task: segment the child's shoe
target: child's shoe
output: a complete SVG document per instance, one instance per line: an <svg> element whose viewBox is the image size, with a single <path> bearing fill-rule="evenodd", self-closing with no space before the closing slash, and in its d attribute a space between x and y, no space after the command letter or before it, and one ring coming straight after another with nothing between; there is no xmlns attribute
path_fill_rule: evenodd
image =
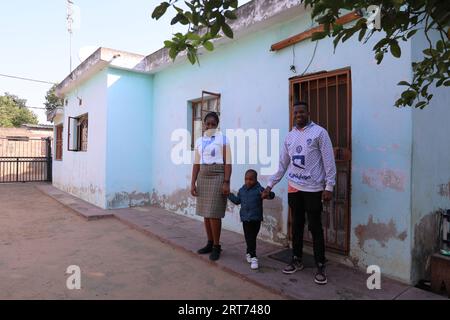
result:
<svg viewBox="0 0 450 320"><path fill-rule="evenodd" d="M246 255L246 260L249 264L250 263L252 262L251 257L251 256L248 252Z"/></svg>
<svg viewBox="0 0 450 320"><path fill-rule="evenodd" d="M258 263L258 259L256 257L252 257L254 258L251 258L251 269L253 270L257 270L259 267Z"/></svg>

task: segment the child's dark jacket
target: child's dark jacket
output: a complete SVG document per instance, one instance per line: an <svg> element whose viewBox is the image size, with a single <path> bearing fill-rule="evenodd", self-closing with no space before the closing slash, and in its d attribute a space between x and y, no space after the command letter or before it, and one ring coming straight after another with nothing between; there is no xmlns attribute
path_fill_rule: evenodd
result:
<svg viewBox="0 0 450 320"><path fill-rule="evenodd" d="M253 221L263 221L263 200L261 197L261 193L265 190L258 182L255 186L249 189L244 185L240 189L237 196L231 193L228 197L228 199L237 205L241 204L240 217L242 222ZM273 199L276 195L272 192L270 192L269 199Z"/></svg>

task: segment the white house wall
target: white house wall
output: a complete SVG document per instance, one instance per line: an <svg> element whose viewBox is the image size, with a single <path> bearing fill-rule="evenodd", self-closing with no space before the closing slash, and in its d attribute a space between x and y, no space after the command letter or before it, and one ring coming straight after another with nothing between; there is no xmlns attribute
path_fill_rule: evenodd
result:
<svg viewBox="0 0 450 320"><path fill-rule="evenodd" d="M55 118L55 126L63 122L63 156L62 161L53 160L53 185L60 189L98 206L106 209L105 194L106 133L106 83L107 75L105 71L102 71L65 96L69 102L64 108L64 116L59 118ZM76 117L88 113L88 141L87 152L76 152L68 151L67 139L68 133L68 117ZM80 98L83 105L79 105Z"/></svg>

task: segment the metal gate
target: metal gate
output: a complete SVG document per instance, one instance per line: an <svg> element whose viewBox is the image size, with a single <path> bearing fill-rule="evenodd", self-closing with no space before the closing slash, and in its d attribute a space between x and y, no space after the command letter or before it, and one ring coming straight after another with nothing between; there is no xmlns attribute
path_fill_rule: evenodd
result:
<svg viewBox="0 0 450 320"><path fill-rule="evenodd" d="M350 69L341 69L336 71L320 73L302 77L295 77L290 79L290 128L293 124L293 104L297 101L303 101L308 102L311 120L328 130L333 145L337 169L336 184L332 201L324 207L322 216L325 236L326 247L339 253L348 254L350 239L350 229L351 147L351 74ZM305 226L304 241L310 243L313 239ZM291 230L291 213L289 213L288 224L288 230Z"/></svg>
<svg viewBox="0 0 450 320"><path fill-rule="evenodd" d="M0 138L0 183L44 181L51 181L52 165L51 138L34 139L26 137L10 137L8 138Z"/></svg>

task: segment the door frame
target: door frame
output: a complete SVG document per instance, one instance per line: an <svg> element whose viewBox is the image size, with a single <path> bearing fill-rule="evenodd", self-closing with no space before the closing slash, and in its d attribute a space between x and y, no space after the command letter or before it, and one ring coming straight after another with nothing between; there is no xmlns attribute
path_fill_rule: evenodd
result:
<svg viewBox="0 0 450 320"><path fill-rule="evenodd" d="M346 68L337 69L330 71L322 71L302 76L296 76L289 79L289 130L292 130L293 124L292 110L295 98L294 89L294 85L303 82L319 79L325 77L325 79L336 76L336 88L338 88L338 77L342 75L347 76L347 113L347 135L349 152L346 152L342 155L340 151L344 148L335 147L335 156L349 158L346 160L340 160L336 159L336 162L341 161L348 162L348 167L347 196L348 200L347 207L347 214L344 223L347 233L345 239L345 247L342 249L326 245L327 250L346 256L349 255L350 250L351 230L351 205L352 183L351 185L352 169L352 86L351 67L344 67ZM288 214L287 224L288 230L288 240L292 241L291 224L291 210L289 207ZM305 243L312 244L308 239L303 239ZM310 97L308 94L308 106L310 106ZM337 99L335 103L339 103ZM324 128L328 131L327 127ZM338 154L336 156L336 150Z"/></svg>

